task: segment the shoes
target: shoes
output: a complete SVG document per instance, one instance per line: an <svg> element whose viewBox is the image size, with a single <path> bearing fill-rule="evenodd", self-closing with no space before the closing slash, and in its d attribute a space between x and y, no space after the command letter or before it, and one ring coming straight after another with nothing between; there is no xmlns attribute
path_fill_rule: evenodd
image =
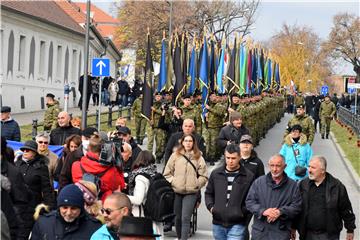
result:
<svg viewBox="0 0 360 240"><path fill-rule="evenodd" d="M326 139L329 139L329 134L326 134Z"/></svg>
<svg viewBox="0 0 360 240"><path fill-rule="evenodd" d="M321 138L324 139L324 135L321 135Z"/></svg>

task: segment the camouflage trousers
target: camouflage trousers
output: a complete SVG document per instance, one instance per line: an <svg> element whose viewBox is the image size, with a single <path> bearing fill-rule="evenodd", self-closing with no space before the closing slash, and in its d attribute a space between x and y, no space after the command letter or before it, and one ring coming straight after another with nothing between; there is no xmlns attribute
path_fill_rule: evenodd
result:
<svg viewBox="0 0 360 240"><path fill-rule="evenodd" d="M329 134L330 130L330 127L332 118L330 117L321 117L321 135Z"/></svg>
<svg viewBox="0 0 360 240"><path fill-rule="evenodd" d="M215 161L219 159L222 153L216 141L219 135L220 129L222 128L207 128L203 134L205 139L206 145L206 155L208 159L206 160L211 161Z"/></svg>
<svg viewBox="0 0 360 240"><path fill-rule="evenodd" d="M155 153L156 158L159 162L162 157L164 153L165 149L165 145L166 143L165 141L166 137L164 129L163 131L162 129L149 127L147 137L148 135L148 145L147 147L149 151L153 152L154 139L155 141L155 146L156 144Z"/></svg>
<svg viewBox="0 0 360 240"><path fill-rule="evenodd" d="M135 125L136 135L136 139L138 143L143 141L144 137L145 137L145 133L147 121L145 118L141 117L135 117Z"/></svg>

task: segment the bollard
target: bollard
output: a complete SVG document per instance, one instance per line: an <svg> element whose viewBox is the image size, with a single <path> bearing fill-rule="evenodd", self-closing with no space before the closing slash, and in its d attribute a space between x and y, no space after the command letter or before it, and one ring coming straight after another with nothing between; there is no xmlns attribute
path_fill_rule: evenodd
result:
<svg viewBox="0 0 360 240"><path fill-rule="evenodd" d="M33 119L32 122L32 138L34 141L37 135L37 131L38 123L37 124L38 120L37 119Z"/></svg>
<svg viewBox="0 0 360 240"><path fill-rule="evenodd" d="M129 121L131 118L131 108L129 104L128 109L128 116L127 117Z"/></svg>
<svg viewBox="0 0 360 240"><path fill-rule="evenodd" d="M99 119L99 111L100 110L96 109L96 123L94 124L98 125Z"/></svg>
<svg viewBox="0 0 360 240"><path fill-rule="evenodd" d="M112 127L112 108L113 107L109 106L108 119L108 125L107 123L108 127Z"/></svg>

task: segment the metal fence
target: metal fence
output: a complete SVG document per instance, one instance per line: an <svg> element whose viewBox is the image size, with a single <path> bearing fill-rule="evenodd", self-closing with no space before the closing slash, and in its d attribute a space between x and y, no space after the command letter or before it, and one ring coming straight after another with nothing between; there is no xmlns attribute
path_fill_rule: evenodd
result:
<svg viewBox="0 0 360 240"><path fill-rule="evenodd" d="M345 124L351 127L358 136L360 136L360 115L356 115L350 110L346 108L340 106L337 112L338 119Z"/></svg>
<svg viewBox="0 0 360 240"><path fill-rule="evenodd" d="M125 107L118 107L115 111L112 107L106 108L105 107L105 111L102 111L101 114L102 116L107 115L107 119L103 121L100 121L100 125L106 123L108 127L112 127L112 123L121 117L126 117L129 121L131 117L131 106L129 105ZM36 138L38 132L38 128L43 126L43 123L38 123L38 119L33 119L32 122L32 131L31 135L33 140L35 140L35 136ZM95 123L91 124L88 124L88 126L97 127L99 117L98 110L96 110L96 113L87 115L87 118L95 118Z"/></svg>

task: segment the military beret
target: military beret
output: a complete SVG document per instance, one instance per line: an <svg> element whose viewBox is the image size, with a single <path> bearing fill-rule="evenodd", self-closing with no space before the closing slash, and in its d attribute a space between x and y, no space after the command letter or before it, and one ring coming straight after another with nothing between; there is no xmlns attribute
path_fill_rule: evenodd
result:
<svg viewBox="0 0 360 240"><path fill-rule="evenodd" d="M181 97L184 99L191 98L191 95L187 93L188 94L185 94Z"/></svg>
<svg viewBox="0 0 360 240"><path fill-rule="evenodd" d="M45 96L53 99L55 98L55 95L51 93L49 93Z"/></svg>
<svg viewBox="0 0 360 240"><path fill-rule="evenodd" d="M11 112L11 107L7 106L2 106L1 109L1 113L6 113Z"/></svg>
<svg viewBox="0 0 360 240"><path fill-rule="evenodd" d="M296 108L300 108L304 109L305 108L304 104L300 104L296 106Z"/></svg>

